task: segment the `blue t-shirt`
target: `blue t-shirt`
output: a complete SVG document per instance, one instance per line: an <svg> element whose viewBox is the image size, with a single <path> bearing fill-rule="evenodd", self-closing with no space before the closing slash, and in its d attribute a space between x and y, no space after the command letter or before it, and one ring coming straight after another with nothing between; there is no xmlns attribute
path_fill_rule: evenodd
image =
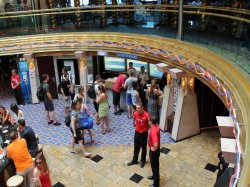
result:
<svg viewBox="0 0 250 187"><path fill-rule="evenodd" d="M28 126L25 126L25 127L24 131L20 132L21 137L25 139L27 143L28 149L28 150L32 150L32 151L37 149L38 147L38 146L35 134L32 128Z"/></svg>

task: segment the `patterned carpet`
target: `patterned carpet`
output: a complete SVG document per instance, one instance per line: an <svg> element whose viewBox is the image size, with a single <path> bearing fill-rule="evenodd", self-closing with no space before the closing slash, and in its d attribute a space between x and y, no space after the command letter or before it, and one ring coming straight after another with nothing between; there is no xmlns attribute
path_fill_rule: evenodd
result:
<svg viewBox="0 0 250 187"><path fill-rule="evenodd" d="M32 127L35 133L39 135L40 144L68 145L70 145L71 139L71 133L68 127L64 123L64 106L62 100L54 100L54 104L57 120L63 124L59 126L48 125L47 122L44 111L44 103L36 104L27 104L19 108L23 111L26 120L26 124ZM95 145L100 146L108 146L129 145L133 145L134 128L132 123L132 119L127 119L127 113L125 112L121 115L115 117L114 113L112 106L109 113L110 128L111 132L102 136L101 129L100 125L94 125L93 130L94 135ZM0 105L5 106L8 110L12 102L16 102L14 96L12 92L8 90L3 90L5 91L0 91ZM161 132L161 144L175 143L170 137L170 134L165 132ZM91 115L93 115L94 109L91 101L88 104L89 110ZM85 140L86 144L90 144L90 139L86 130L85 135Z"/></svg>

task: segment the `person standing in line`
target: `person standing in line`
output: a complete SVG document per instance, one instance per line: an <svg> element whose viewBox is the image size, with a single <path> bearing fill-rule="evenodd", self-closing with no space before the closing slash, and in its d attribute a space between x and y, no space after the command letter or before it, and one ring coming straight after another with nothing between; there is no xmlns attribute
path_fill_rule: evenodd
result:
<svg viewBox="0 0 250 187"><path fill-rule="evenodd" d="M145 71L145 67L143 66L140 67L140 72L138 76L138 78L141 78L143 86L145 84L147 84L148 80L149 80L147 72Z"/></svg>
<svg viewBox="0 0 250 187"><path fill-rule="evenodd" d="M136 105L140 105L142 104L141 101L139 94L138 90L137 92L138 84L137 82L132 82L131 99L132 97L132 113L133 115L136 110Z"/></svg>
<svg viewBox="0 0 250 187"><path fill-rule="evenodd" d="M131 112L132 104L131 92L132 88L132 82L137 82L137 78L134 77L134 74L132 70L130 70L128 74L129 74L129 78L127 79L126 80L124 85L124 89L126 89L126 101L128 112L128 116L127 116L130 120L131 118L131 114L132 110Z"/></svg>
<svg viewBox="0 0 250 187"><path fill-rule="evenodd" d="M167 72L163 73L161 80L160 78L159 86L161 91L164 91L164 88L167 84Z"/></svg>
<svg viewBox="0 0 250 187"><path fill-rule="evenodd" d="M6 150L7 156L8 158L13 159L16 170L16 174L23 176L23 186L28 187L34 187L33 172L34 168L34 164L32 160L32 158L28 150L27 143L26 145L26 140L22 138L18 140L18 136L16 132L12 131L11 133L10 131L10 136L11 144L7 146Z"/></svg>
<svg viewBox="0 0 250 187"><path fill-rule="evenodd" d="M70 115L69 114L70 102L70 87L71 87L69 79L69 75L68 74L66 75L65 76L62 82L61 81L62 86L61 88L61 92L64 98L65 115L66 116Z"/></svg>
<svg viewBox="0 0 250 187"><path fill-rule="evenodd" d="M62 70L62 72L61 81L65 80L66 76L70 77L69 78L70 84L70 96L72 101L73 101L75 94L75 80L74 76L70 73L68 73L68 68L66 67L65 66Z"/></svg>
<svg viewBox="0 0 250 187"><path fill-rule="evenodd" d="M98 96L96 100L97 103L99 103L98 115L100 119L101 125L102 134L104 134L110 132L109 125L108 114L109 110L109 106L108 102L107 95L106 91L103 85L99 85L98 88ZM104 123L106 123L106 128L104 131Z"/></svg>
<svg viewBox="0 0 250 187"><path fill-rule="evenodd" d="M43 73L42 76L43 86L43 90L45 94L44 103L45 107L45 111L48 122L48 124L52 124L53 122L53 125L60 125L62 124L58 122L57 123L54 109L53 100L49 89L49 85L48 83L49 79L49 75L47 73Z"/></svg>
<svg viewBox="0 0 250 187"><path fill-rule="evenodd" d="M138 86L137 90L139 94L140 100L141 98L142 105L145 111L147 111L147 105L146 94L147 86L142 83L142 79L140 78L138 78Z"/></svg>
<svg viewBox="0 0 250 187"><path fill-rule="evenodd" d="M11 86L14 92L17 104L20 105L24 105L23 97L22 94L21 83L21 79L19 75L18 76L17 71L16 69L12 69L11 84Z"/></svg>
<svg viewBox="0 0 250 187"><path fill-rule="evenodd" d="M76 101L81 98L84 104L86 100L85 99L84 90L84 86L80 86L78 89L78 93L75 95L74 100L75 101Z"/></svg>
<svg viewBox="0 0 250 187"><path fill-rule="evenodd" d="M133 72L133 76L136 77L137 77L137 72L135 68L133 66L133 62L129 62L129 68L127 69L127 73L128 73L132 71Z"/></svg>
<svg viewBox="0 0 250 187"><path fill-rule="evenodd" d="M134 114L134 124L135 128L134 143L134 153L133 158L131 162L127 163L127 166L130 166L138 163L138 158L141 147L142 149L140 167L142 168L145 166L147 149L147 143L149 124L148 125L149 115L143 108L142 105L137 105L136 108L137 111Z"/></svg>
<svg viewBox="0 0 250 187"><path fill-rule="evenodd" d="M157 118L153 116L154 117L150 117L149 121L150 129L148 139L148 145L150 150L149 151L150 161L152 172L153 175L148 177L149 180L154 180L153 184L148 186L151 187L159 187L160 180L159 167L160 148L160 131L159 127L157 123Z"/></svg>
<svg viewBox="0 0 250 187"><path fill-rule="evenodd" d="M148 110L147 110L150 116L152 116L156 117L157 121L159 118L158 101L158 95L159 97L162 93L162 91L158 88L160 87L156 84L156 80L154 79L151 80L151 85L148 89L147 92L149 97L148 100Z"/></svg>
<svg viewBox="0 0 250 187"><path fill-rule="evenodd" d="M95 92L95 99L94 97L93 103L96 113L96 124L98 125L100 124L100 120L98 115L99 105L96 101L98 94L98 87L101 83L102 80L100 75L96 75L95 79L96 81L94 82L95 88L94 86L95 90L94 88Z"/></svg>
<svg viewBox="0 0 250 187"><path fill-rule="evenodd" d="M114 86L113 87L113 98L114 110L114 114L116 115L120 115L122 110L120 107L120 94L124 85L125 82L128 77L128 74L120 74L117 78Z"/></svg>
<svg viewBox="0 0 250 187"><path fill-rule="evenodd" d="M36 156L35 161L34 175L34 179L35 187L49 187L53 186L51 184L50 173L48 165L46 161L45 157L42 152Z"/></svg>
<svg viewBox="0 0 250 187"><path fill-rule="evenodd" d="M37 141L36 136L33 130L30 126L26 126L26 123L24 119L19 119L18 122L18 132L20 132L20 135L22 139L23 137L26 141L29 152L32 157L35 157L37 155L38 149L38 145Z"/></svg>

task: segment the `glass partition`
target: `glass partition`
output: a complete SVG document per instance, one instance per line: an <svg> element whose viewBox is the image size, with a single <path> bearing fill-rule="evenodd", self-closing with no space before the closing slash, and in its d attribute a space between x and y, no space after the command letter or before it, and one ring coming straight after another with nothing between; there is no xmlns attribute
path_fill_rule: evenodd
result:
<svg viewBox="0 0 250 187"><path fill-rule="evenodd" d="M152 35L166 37L176 39L178 18L178 5L174 4L153 4L149 3L143 4L139 2L135 5L123 5L89 6L83 6L76 8L72 7L49 9L28 11L10 12L0 13L0 37L19 36L26 35L51 33L72 32L112 32L135 33L147 35ZM250 11L246 9L229 8L210 6L184 5L184 18L183 22L184 28L184 41L203 47L228 59L233 62L250 74Z"/></svg>

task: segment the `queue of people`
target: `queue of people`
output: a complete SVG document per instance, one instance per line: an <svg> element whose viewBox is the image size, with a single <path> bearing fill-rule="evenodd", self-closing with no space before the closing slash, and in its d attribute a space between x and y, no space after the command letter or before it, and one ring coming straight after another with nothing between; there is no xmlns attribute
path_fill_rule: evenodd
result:
<svg viewBox="0 0 250 187"><path fill-rule="evenodd" d="M126 101L128 112L127 118L133 118L133 123L135 128L134 143L134 155L132 161L126 165L130 166L138 163L139 150L142 149L140 167L143 168L146 162L147 146L147 142L150 150L150 158L153 175L148 178L154 180L153 186L159 186L159 157L160 137L159 128L157 124L158 114L157 97L162 94L155 80L151 80L151 85L148 89L145 84L148 82L148 77L144 67L141 67L141 71L138 76L132 62L129 65L128 72L119 75L113 88L113 94L114 114L119 115L123 112L120 106L120 93L124 88L126 91ZM49 176L49 170L44 155L38 154L38 146L35 134L32 128L26 125L23 112L19 109L17 104L12 104L10 107L14 114L14 118L12 118L10 112L2 106L0 106L0 116L2 124L18 124L19 141L17 134L13 132L10 137L12 142L7 149L7 154L9 158L13 159L18 173L25 177L25 184L30 185L43 186L41 183L51 184ZM75 143L79 144L80 150L86 158L93 156L86 149L84 145L84 131L87 130L89 134L92 143L94 143L94 138L92 130L93 126L93 120L92 125L86 125L89 121L90 116L87 105L85 103L86 99L83 86L79 87L77 95L74 92L74 79L64 67L62 72L61 83L61 93L64 99L65 117L70 116L70 130L72 134L72 148L71 153L79 154L79 150L75 150ZM108 96L104 86L101 84L102 80L100 75L96 75L94 86L95 97L93 103L96 113L96 124L99 124L103 135L110 132L108 116L110 106L108 102ZM42 76L42 85L45 95L44 103L48 124L61 125L56 119L53 101L48 82L50 77L45 72ZM17 142L22 149L13 148ZM36 157L35 163L36 169L34 163L30 161L32 157ZM146 94L149 96L148 107L147 109ZM23 155L22 158L16 158L17 154ZM19 165L25 159L25 166ZM36 179L31 182L30 176Z"/></svg>

